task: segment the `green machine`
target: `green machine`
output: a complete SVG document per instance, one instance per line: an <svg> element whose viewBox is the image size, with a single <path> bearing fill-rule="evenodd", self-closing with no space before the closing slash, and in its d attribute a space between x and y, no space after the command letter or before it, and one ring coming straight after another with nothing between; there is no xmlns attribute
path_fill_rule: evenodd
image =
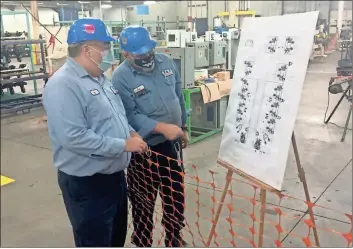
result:
<svg viewBox="0 0 353 249"><path fill-rule="evenodd" d="M223 129L228 102L229 96L223 97L219 100L204 104L202 96L201 91L199 87L194 88L183 89L183 92L185 100L186 109L187 109L189 113L187 121L188 133L190 142L188 143L192 144L204 139L212 136L222 131Z"/></svg>

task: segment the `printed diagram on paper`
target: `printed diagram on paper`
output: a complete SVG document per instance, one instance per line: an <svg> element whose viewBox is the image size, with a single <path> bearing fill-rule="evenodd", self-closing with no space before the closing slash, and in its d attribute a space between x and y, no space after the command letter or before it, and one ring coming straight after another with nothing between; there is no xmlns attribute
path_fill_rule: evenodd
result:
<svg viewBox="0 0 353 249"><path fill-rule="evenodd" d="M291 55L295 49L296 45L296 37L288 36L284 37L285 42L284 40L281 45L278 41L279 41L279 37L277 36L271 36L267 38L268 42L265 46L265 51L268 53L275 53L278 49L282 49L285 55Z"/></svg>
<svg viewBox="0 0 353 249"><path fill-rule="evenodd" d="M284 63L278 63L271 74L267 75L266 80L253 78L256 62L255 58L250 58L244 61L244 75L240 79L241 88L237 95L238 99L235 121L237 135L234 141L246 145L251 146L254 152L262 154L267 153L266 147L270 144L276 132L276 124L281 120L281 108L282 104L285 100L282 95L287 83L290 84L290 70L293 65L291 61ZM279 46L279 37L270 37L267 52L277 51L277 49L282 49L282 54L289 54L293 52L294 46L287 46L288 39L291 45L296 41L291 37L286 37L283 46Z"/></svg>
<svg viewBox="0 0 353 249"><path fill-rule="evenodd" d="M301 94L313 41L318 12L311 12L270 17L248 18L244 20L242 34L239 44L233 79L219 153L219 160L252 177L276 189L281 190L290 146L291 138L300 101Z"/></svg>

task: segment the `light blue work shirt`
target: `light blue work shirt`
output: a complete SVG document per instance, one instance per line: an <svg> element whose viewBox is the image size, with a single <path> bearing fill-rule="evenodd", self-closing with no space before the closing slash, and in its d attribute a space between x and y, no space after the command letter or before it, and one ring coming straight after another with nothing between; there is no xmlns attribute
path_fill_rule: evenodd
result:
<svg viewBox="0 0 353 249"><path fill-rule="evenodd" d="M182 92L182 87L179 72L174 61L169 57L162 53L155 53L155 67L153 71L149 73L144 73L137 70L131 66L127 60L117 67L112 76L112 82L115 88L118 89L124 105L129 123L147 142L151 146L164 142L166 139L162 134L153 134L152 132L158 122L162 122L176 125L180 127L186 125L187 115L186 116L185 101Z"/></svg>
<svg viewBox="0 0 353 249"><path fill-rule="evenodd" d="M53 151L53 159L55 167L59 170L67 174L77 176L89 176L97 173L110 174L123 170L128 166L132 154L125 152L125 140L130 137L130 132L134 130L128 123L123 105L118 92L107 78L103 74L99 77L95 78L91 77L84 68L77 63L72 58L68 58L66 63L50 78L46 85L43 95L43 103L48 119L48 129Z"/></svg>

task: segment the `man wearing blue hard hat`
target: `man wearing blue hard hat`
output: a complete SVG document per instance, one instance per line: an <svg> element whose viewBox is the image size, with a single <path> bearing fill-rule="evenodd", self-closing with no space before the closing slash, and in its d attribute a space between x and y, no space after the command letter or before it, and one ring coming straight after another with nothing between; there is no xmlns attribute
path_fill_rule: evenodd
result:
<svg viewBox="0 0 353 249"><path fill-rule="evenodd" d="M43 104L47 114L48 128L52 146L54 164L58 171L58 181L72 228L76 247L124 247L127 228L127 190L124 169L128 167L132 151L142 153L147 149L147 145L128 123L123 105L117 91L103 73L110 68L113 60L110 50L110 42L114 41L102 20L91 18L83 18L74 22L68 32L68 60L48 81L43 96Z"/></svg>
<svg viewBox="0 0 353 249"><path fill-rule="evenodd" d="M120 47L126 60L113 72L112 84L119 90L127 115L130 124L144 139L150 147L150 149L158 154L153 153L149 158L153 161L152 165L140 154L133 154L130 167L128 168L127 177L129 189L129 195L132 207L134 230L132 241L137 247L147 247L152 245L153 215L156 198L159 191L163 204L163 217L162 221L166 232L165 243L166 247L180 247L186 244L181 237L181 231L184 226L184 207L185 203L182 158L181 149L187 145L188 141L186 123L186 113L179 72L173 60L164 54L154 52L156 42L150 38L150 35L146 28L139 26L132 26L124 28L119 39ZM168 157L179 160L169 160Z"/></svg>

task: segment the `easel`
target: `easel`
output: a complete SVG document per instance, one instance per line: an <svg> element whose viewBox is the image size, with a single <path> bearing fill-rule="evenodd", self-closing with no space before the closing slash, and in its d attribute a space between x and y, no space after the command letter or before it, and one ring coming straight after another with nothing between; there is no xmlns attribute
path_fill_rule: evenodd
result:
<svg viewBox="0 0 353 249"><path fill-rule="evenodd" d="M224 203L225 197L226 197L233 173L235 173L241 176L247 180L253 183L261 188L260 193L260 204L261 202L260 211L260 223L259 228L258 247L262 247L263 245L264 222L265 218L266 200L266 191L274 192L278 194L281 191L274 189L270 186L252 177L224 162L218 159L218 164L228 169L227 177L227 181L222 194L220 202L218 206L212 228L209 236L207 242L206 246L209 247L211 243L218 221ZM304 170L301 165L300 159L295 137L294 133L293 131L291 139L298 171L298 175L300 180L303 184L306 200L308 202L310 202L310 197L307 183ZM316 246L320 247L319 239L317 231L315 224L314 214L311 206L308 204L308 210L311 220L314 225L313 230Z"/></svg>

